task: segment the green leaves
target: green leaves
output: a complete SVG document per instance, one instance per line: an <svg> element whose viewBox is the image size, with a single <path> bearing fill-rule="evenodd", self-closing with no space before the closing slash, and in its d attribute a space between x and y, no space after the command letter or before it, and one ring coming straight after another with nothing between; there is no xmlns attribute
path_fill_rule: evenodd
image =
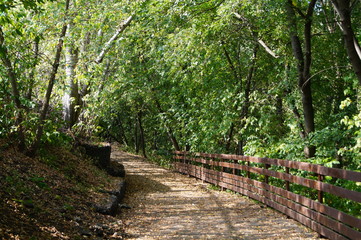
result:
<svg viewBox="0 0 361 240"><path fill-rule="evenodd" d="M60 28L65 20L71 25L69 33L64 39L66 47L71 47L79 52L74 81L79 85L79 93L85 95L81 104L84 110L73 130L83 134L101 133L108 138L111 134L124 144L133 147L138 139L137 114L141 111L147 145L153 151L172 149L171 134L183 149L187 146L196 151L235 153L242 142L245 154L293 159L302 159L304 144L313 143L319 151L314 160L323 164L335 164L337 155L343 155L345 163L360 161L357 151L361 148L361 124L358 82L347 64L347 57L342 45L341 34L331 7L318 5L313 18L312 45L313 60L311 70L316 127L316 132L304 141L299 135L303 117L301 97L297 87L297 66L293 59L283 0L248 1L189 1L154 0L138 1L91 1L79 0L73 1L67 19L64 15L64 1L20 0L7 0L0 3L0 18L5 38L0 50L0 55L7 48L18 79L21 102L25 109L23 122L29 140L33 140L44 93L45 83ZM64 128L62 117L62 95L71 87L65 75L67 64L63 56L60 63L54 98L51 104L51 112L45 125L44 143L66 142L66 136L59 130ZM11 130L19 127L14 118L17 112L11 101L11 88L4 66L0 66L0 135L8 136ZM131 15L136 15L131 24L109 50L101 64L95 64L94 61L122 21ZM303 12L308 1L294 1L294 6ZM361 20L359 10L354 10L354 20ZM35 58L34 43L38 43L39 51L38 58ZM297 25L305 24L303 18L297 15ZM359 26L352 26L359 32Z"/></svg>

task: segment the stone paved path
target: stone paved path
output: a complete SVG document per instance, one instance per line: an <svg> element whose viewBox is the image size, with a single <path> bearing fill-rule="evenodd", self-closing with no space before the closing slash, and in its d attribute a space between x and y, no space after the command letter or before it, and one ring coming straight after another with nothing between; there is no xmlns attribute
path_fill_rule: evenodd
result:
<svg viewBox="0 0 361 240"><path fill-rule="evenodd" d="M232 239L243 239L247 240L264 239L317 239L317 234L279 213L244 197L233 193L214 190L211 186L200 181L159 167L143 160L142 158L119 151L114 151L111 156L124 164L126 171L127 190L124 203L132 207L131 209L122 209L121 217L126 227L127 239Z"/></svg>

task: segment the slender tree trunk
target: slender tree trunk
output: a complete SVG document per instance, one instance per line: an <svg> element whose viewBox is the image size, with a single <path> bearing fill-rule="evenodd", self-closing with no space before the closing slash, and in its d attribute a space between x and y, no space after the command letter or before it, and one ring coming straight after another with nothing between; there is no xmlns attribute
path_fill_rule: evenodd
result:
<svg viewBox="0 0 361 240"><path fill-rule="evenodd" d="M139 152L140 140L139 142L138 130L139 124L137 119L136 122L134 124L134 143L136 154L140 153Z"/></svg>
<svg viewBox="0 0 361 240"><path fill-rule="evenodd" d="M341 21L340 27L342 31L346 49L348 56L350 60L355 73L359 81L360 86L361 84L361 49L358 41L355 36L352 26L351 17L351 5L350 7L351 1L349 0L332 0L333 5L336 11L340 17Z"/></svg>
<svg viewBox="0 0 361 240"><path fill-rule="evenodd" d="M96 59L95 62L99 64L100 63L103 61L105 55L110 49L114 43L119 37L122 32L128 27L133 19L133 16L131 16L128 18L121 24L120 25L117 30L114 34L104 46L102 50Z"/></svg>
<svg viewBox="0 0 361 240"><path fill-rule="evenodd" d="M231 145L233 138L235 127L234 123L231 123L231 124L228 136L226 141L226 145L225 147L226 153L229 153Z"/></svg>
<svg viewBox="0 0 361 240"><path fill-rule="evenodd" d="M240 72L241 71L238 71L230 56L230 55L225 46L225 44L226 43L222 42L224 53L225 55L230 68L235 80L239 82L239 84L238 89L239 87L238 93L242 91L242 76Z"/></svg>
<svg viewBox="0 0 361 240"><path fill-rule="evenodd" d="M227 152L229 152L233 138L236 132L235 128L236 130L238 127L241 131L245 126L245 121L248 116L250 101L251 85L254 73L256 69L256 62L259 45L257 44L255 45L251 62L248 73L246 79L245 86L243 86L243 81L241 71L237 69L231 58L229 53L225 47L224 42L223 42L223 48L226 59L230 67L230 69L236 81L238 81L238 89L236 92L235 96L244 90L245 97L242 104L242 108L240 114L240 125L236 127L235 122L231 124L228 137L225 148ZM244 145L244 139L242 135L237 145L236 153L243 152L243 150L239 151L241 145L242 150ZM235 108L237 109L239 104L237 101Z"/></svg>
<svg viewBox="0 0 361 240"><path fill-rule="evenodd" d="M241 118L243 119L248 117L249 110L250 104L251 82L252 83L254 72L255 74L256 68L257 54L259 49L259 45L255 45L253 52L252 60L248 73L246 80L245 93L245 99L244 103L242 107L241 114Z"/></svg>
<svg viewBox="0 0 361 240"><path fill-rule="evenodd" d="M241 135L241 139L238 141L237 145L236 154L239 155L244 155L244 148L243 150L244 146L244 142L245 142L242 136Z"/></svg>
<svg viewBox="0 0 361 240"><path fill-rule="evenodd" d="M305 135L305 132L303 124L303 120L299 111L296 106L296 103L294 99L293 98L289 104L289 106L293 113L297 121L297 124L300 130L300 136L303 140L306 136ZM285 78L288 79L289 79L289 74L288 74L290 70L290 66L286 64L285 67L285 73L286 71ZM284 93L285 97L286 96L292 93L292 89L288 88L287 88Z"/></svg>
<svg viewBox="0 0 361 240"><path fill-rule="evenodd" d="M177 140L177 138L176 138L172 127L167 124L165 120L163 123L167 131L167 134L169 139L173 146L176 151L181 151L181 149ZM152 89L150 90L154 93L153 95L153 99L157 108L159 113L162 114L166 115L166 113L162 108L160 103L156 96L156 93L154 89ZM148 75L147 77L148 81L151 82L152 82L150 77ZM143 66L145 71L147 71L147 69L144 64Z"/></svg>
<svg viewBox="0 0 361 240"><path fill-rule="evenodd" d="M246 126L246 119L248 118L249 114L250 101L251 85L253 78L253 76L256 70L257 52L258 54L259 45L255 45L253 52L252 60L251 65L249 69L248 74L246 79L246 83L244 91L245 95L245 99L242 106L240 118L241 119L240 128L240 129L244 129ZM243 147L245 146L246 142L244 137L243 134L242 134L238 143L237 152L237 154L242 155L244 155Z"/></svg>
<svg viewBox="0 0 361 240"><path fill-rule="evenodd" d="M127 138L125 134L125 130L124 129L123 124L119 116L118 115L117 123L118 121L118 125L120 128L120 132L121 138L123 142L126 146L129 146L129 143Z"/></svg>
<svg viewBox="0 0 361 240"><path fill-rule="evenodd" d="M290 32L290 36L293 52L294 55L297 61L298 77L298 85L301 95L302 100L305 134L306 139L310 133L314 132L315 128L314 121L314 114L312 94L311 86L310 73L311 62L312 58L311 47L311 35L312 17L316 0L310 1L307 12L307 14L303 16L305 21L304 28L304 53L302 48L300 39L298 35L296 17L292 2L291 0L287 0L286 7L288 20ZM305 146L304 151L306 157L309 158L314 157L316 149L315 146Z"/></svg>
<svg viewBox="0 0 361 240"><path fill-rule="evenodd" d="M28 91L26 96L28 100L31 100L32 98L33 87L35 83L35 70L38 63L39 53L39 40L37 37L34 41L33 50L33 58L34 63L32 67L31 71L29 75L29 78L30 82Z"/></svg>
<svg viewBox="0 0 361 240"><path fill-rule="evenodd" d="M3 31L0 25L0 46L2 49L2 51L0 51L0 57L6 68L7 74L11 83L12 95L14 103L18 111L17 114L16 124L19 126L18 130L19 146L18 146L20 151L24 151L26 146L25 145L25 137L23 123L23 111L24 109L21 103L20 98L20 94L18 86L18 80L11 61L9 57L8 51L6 46L5 43L5 39Z"/></svg>
<svg viewBox="0 0 361 240"><path fill-rule="evenodd" d="M69 87L63 98L64 112L64 118L70 130L75 123L76 123L80 112L80 104L79 85L77 79L76 81L76 76L75 69L77 65L78 61L78 49L70 42L65 49L65 57L66 65L65 69L67 80ZM69 38L72 25L70 22L68 25L68 29L67 34Z"/></svg>
<svg viewBox="0 0 361 240"><path fill-rule="evenodd" d="M86 84L80 87L82 89L79 89L79 84L76 80L74 71L78 61L78 50L74 46L70 45L71 46L67 46L66 53L66 71L68 82L70 87L70 91L64 95L63 99L64 107L64 118L70 128L77 122L82 110L83 99L89 92L89 86ZM97 65L98 64L102 63L104 58L121 34L130 24L134 16L130 16L118 26L118 28L112 37L105 44L102 49L100 53L94 61ZM109 73L109 68L110 64L107 64L107 67L104 73L103 78L103 82L99 90L102 91L104 85ZM90 43L90 34L88 33L85 37L82 50L85 52L87 47ZM71 28L71 24L69 24L67 29Z"/></svg>
<svg viewBox="0 0 361 240"><path fill-rule="evenodd" d="M235 80L239 83L237 87L238 87L236 94L233 95L236 96L242 91L243 87L242 75L238 71L233 62L228 51L227 50L224 42L222 42L223 48L224 53L229 66ZM230 152L231 145L233 140L233 138L236 132L236 127L235 123L232 122L230 128L227 140L226 141L225 150L228 152ZM235 107L236 110L238 107L238 100ZM236 150L236 154L238 152L237 148Z"/></svg>
<svg viewBox="0 0 361 240"><path fill-rule="evenodd" d="M139 126L140 136L140 144L142 149L142 153L144 158L147 158L146 152L146 148L145 139L144 131L142 123L142 111L139 111L138 114L138 118L137 116Z"/></svg>
<svg viewBox="0 0 361 240"><path fill-rule="evenodd" d="M276 98L276 112L278 121L282 129L284 129L284 124L285 120L284 115L283 100L281 96L282 95L277 95Z"/></svg>
<svg viewBox="0 0 361 240"><path fill-rule="evenodd" d="M167 134L173 146L176 151L180 151L181 150L177 140L174 134L172 127L168 126L165 122L164 124L167 130ZM155 101L157 109L158 109L159 113L160 113L164 114L165 112L162 108L159 101L156 99Z"/></svg>
<svg viewBox="0 0 361 240"><path fill-rule="evenodd" d="M109 58L106 62L105 66L105 70L104 70L101 82L101 84L99 88L99 92L102 92L104 88L106 85L106 84L111 72L110 65L110 63Z"/></svg>
<svg viewBox="0 0 361 240"><path fill-rule="evenodd" d="M158 141L157 142L158 138L157 140L158 132L155 128L153 136L153 144L152 149L154 150L158 150L158 143L157 145Z"/></svg>
<svg viewBox="0 0 361 240"><path fill-rule="evenodd" d="M37 153L40 143L44 128L44 125L49 106L51 96L55 82L56 76L60 63L61 51L62 53L64 39L67 31L67 24L68 23L64 22L59 38L58 43L56 47L56 51L54 61L52 65L52 69L50 74L49 79L48 85L44 101L43 107L41 110L39 121L37 128L36 136L35 140L28 153L30 156L34 156ZM66 14L66 17L68 12L70 0L66 0L65 16Z"/></svg>

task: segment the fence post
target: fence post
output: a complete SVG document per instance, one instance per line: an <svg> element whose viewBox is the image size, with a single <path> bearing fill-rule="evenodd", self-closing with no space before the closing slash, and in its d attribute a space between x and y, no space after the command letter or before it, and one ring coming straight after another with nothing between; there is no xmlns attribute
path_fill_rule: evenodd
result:
<svg viewBox="0 0 361 240"><path fill-rule="evenodd" d="M187 171L188 177L191 177L190 172L192 170L190 170L192 166L192 161L191 160L187 158L186 160L187 166Z"/></svg>
<svg viewBox="0 0 361 240"><path fill-rule="evenodd" d="M238 170L237 172L236 168L233 168L233 172L232 170L233 175L238 175ZM233 160L233 163L236 164L238 163L238 160Z"/></svg>
<svg viewBox="0 0 361 240"><path fill-rule="evenodd" d="M268 175L264 175L265 179L265 183L268 184L269 182L269 176ZM265 164L265 169L269 169L270 165L269 164Z"/></svg>
<svg viewBox="0 0 361 240"><path fill-rule="evenodd" d="M323 203L323 191L319 190L318 191L318 199L319 203ZM322 182L324 178L324 176L320 174L318 174L318 181Z"/></svg>
<svg viewBox="0 0 361 240"><path fill-rule="evenodd" d="M205 183L205 170L204 172L205 168L205 164L202 159L201 168L201 177L202 183Z"/></svg>
<svg viewBox="0 0 361 240"><path fill-rule="evenodd" d="M235 170L237 169L233 168L232 170L232 174L235 175L236 175L236 171ZM233 163L236 164L236 160L233 160Z"/></svg>
<svg viewBox="0 0 361 240"><path fill-rule="evenodd" d="M221 176L223 182L223 180L224 166L221 166ZM219 163L223 162L224 159L220 158L219 157L218 164L219 166ZM221 191L225 191L223 190L227 189L222 186L221 187Z"/></svg>
<svg viewBox="0 0 361 240"><path fill-rule="evenodd" d="M247 178L250 178L250 171L247 171ZM250 161L247 161L247 166L250 167Z"/></svg>
<svg viewBox="0 0 361 240"><path fill-rule="evenodd" d="M290 182L288 181L285 182L286 190L289 191L290 191ZM290 173L289 168L290 167L286 167L286 173L289 174Z"/></svg>
<svg viewBox="0 0 361 240"><path fill-rule="evenodd" d="M185 169L184 174L187 174L188 177L190 177L189 174L189 166L188 166L186 157L187 153L186 151L183 151L183 157L184 171Z"/></svg>

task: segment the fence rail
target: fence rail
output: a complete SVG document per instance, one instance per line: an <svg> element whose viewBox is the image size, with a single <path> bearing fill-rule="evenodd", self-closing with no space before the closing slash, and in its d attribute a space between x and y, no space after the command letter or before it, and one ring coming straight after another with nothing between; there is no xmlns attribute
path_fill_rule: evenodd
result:
<svg viewBox="0 0 361 240"><path fill-rule="evenodd" d="M321 235L330 239L361 239L361 219L350 215L335 208L331 207L324 203L325 193L328 193L346 200L351 200L355 204L361 204L361 192L351 190L329 183L324 182L325 177L331 177L335 183L335 179L342 179L354 182L361 182L361 173L345 170L325 167L320 165L294 161L236 155L218 154L194 153L179 151L175 151L174 161L174 166L177 171L192 176L221 187L227 189L240 193L263 203L285 214L317 232ZM313 199L292 191L295 186L302 186L309 190L310 196L313 191L316 195Z"/></svg>

